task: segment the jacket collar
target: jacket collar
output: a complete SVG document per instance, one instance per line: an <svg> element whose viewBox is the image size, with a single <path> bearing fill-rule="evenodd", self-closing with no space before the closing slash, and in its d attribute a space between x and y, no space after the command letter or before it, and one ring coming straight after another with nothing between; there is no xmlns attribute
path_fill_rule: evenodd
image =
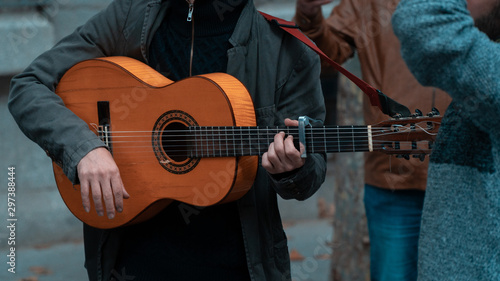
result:
<svg viewBox="0 0 500 281"><path fill-rule="evenodd" d="M248 0L248 1L242 12L234 31L229 41L234 47L239 46L246 46L251 38L251 30L252 24L256 16L260 16L260 15L254 5L254 0ZM148 2L148 6L162 4L163 9L168 9L170 5L168 0L151 0Z"/></svg>
<svg viewBox="0 0 500 281"><path fill-rule="evenodd" d="M230 43L235 47L240 46L244 46L248 45L248 43L251 37L253 22L256 16L260 16L257 11L254 5L253 0L249 0L243 10L233 33L229 40Z"/></svg>

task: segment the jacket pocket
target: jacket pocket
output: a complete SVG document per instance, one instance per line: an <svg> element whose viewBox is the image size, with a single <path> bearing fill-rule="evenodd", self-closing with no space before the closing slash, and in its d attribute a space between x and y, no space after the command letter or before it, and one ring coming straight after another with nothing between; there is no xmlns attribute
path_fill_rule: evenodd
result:
<svg viewBox="0 0 500 281"><path fill-rule="evenodd" d="M289 254L286 238L279 242L274 245L274 261L277 268L280 271L282 280L290 280L291 278L291 272Z"/></svg>
<svg viewBox="0 0 500 281"><path fill-rule="evenodd" d="M255 109L257 125L260 126L275 126L277 121L277 114L276 109L274 104L272 104L274 105L257 108Z"/></svg>

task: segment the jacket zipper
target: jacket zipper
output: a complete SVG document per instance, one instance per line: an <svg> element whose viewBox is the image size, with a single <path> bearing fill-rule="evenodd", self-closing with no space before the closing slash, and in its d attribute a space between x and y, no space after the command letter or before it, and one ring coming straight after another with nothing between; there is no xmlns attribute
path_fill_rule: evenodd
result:
<svg viewBox="0 0 500 281"><path fill-rule="evenodd" d="M189 7L187 19L188 22L191 22L192 31L191 34L191 42L190 61L189 72L189 76L192 76L193 55L194 53L194 21L193 17L194 5L194 0L186 0L186 1L189 5Z"/></svg>

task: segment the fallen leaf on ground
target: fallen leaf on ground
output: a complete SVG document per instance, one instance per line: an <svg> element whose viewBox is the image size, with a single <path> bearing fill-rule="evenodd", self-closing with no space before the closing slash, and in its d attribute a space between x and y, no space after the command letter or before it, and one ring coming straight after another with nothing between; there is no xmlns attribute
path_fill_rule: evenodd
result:
<svg viewBox="0 0 500 281"><path fill-rule="evenodd" d="M28 277L17 280L19 281L37 281L39 280L38 277L32 276L33 277Z"/></svg>
<svg viewBox="0 0 500 281"><path fill-rule="evenodd" d="M290 253L290 260L293 261L299 261L304 260L304 256L299 253L296 249L292 249Z"/></svg>
<svg viewBox="0 0 500 281"><path fill-rule="evenodd" d="M39 275L48 275L52 274L52 271L49 269L45 267L39 266L32 266L28 269L32 272Z"/></svg>
<svg viewBox="0 0 500 281"><path fill-rule="evenodd" d="M326 254L326 253L324 254L316 255L314 258L317 260L325 260L330 259L331 255L330 254Z"/></svg>

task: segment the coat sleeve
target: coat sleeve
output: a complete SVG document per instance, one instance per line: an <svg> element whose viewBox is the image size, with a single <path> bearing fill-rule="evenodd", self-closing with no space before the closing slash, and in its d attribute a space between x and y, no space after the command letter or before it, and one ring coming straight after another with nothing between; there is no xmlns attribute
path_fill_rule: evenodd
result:
<svg viewBox="0 0 500 281"><path fill-rule="evenodd" d="M357 35L356 26L360 23L354 1L341 1L341 3L333 9L329 17L325 19L322 13L318 13L315 17L309 18L297 9L294 20L303 32L331 59L341 64L354 55L355 45L354 39ZM326 63L323 63L323 67L332 67Z"/></svg>
<svg viewBox="0 0 500 281"><path fill-rule="evenodd" d="M325 117L325 106L319 78L321 68L320 66L319 57L303 44L302 53L285 84L283 85L278 106L278 110L282 116L294 119L304 115L314 119L323 121ZM316 192L324 181L326 172L326 155L317 153L309 153L306 159L305 165L294 171L274 176L270 175L275 190L283 199L291 199L304 200L308 198Z"/></svg>
<svg viewBox="0 0 500 281"><path fill-rule="evenodd" d="M53 160L62 167L65 173L74 184L77 180L76 166L83 157L91 150L104 145L94 133L90 131L88 125L66 108L61 100L54 92L58 82L66 71L75 64L81 61L92 58L111 55L119 39L130 1L113 1L108 8L95 16L73 33L63 39L50 50L42 54L36 59L21 73L12 78L8 104L9 109L18 125L25 135L42 147Z"/></svg>
<svg viewBox="0 0 500 281"><path fill-rule="evenodd" d="M493 135L493 139L499 139L496 135L500 130L497 116L500 109L500 44L492 41L483 33L476 28L467 8L466 0L402 0L393 17L393 28L401 43L403 57L418 81L425 86L435 86L449 93L464 119L469 119L478 127Z"/></svg>

